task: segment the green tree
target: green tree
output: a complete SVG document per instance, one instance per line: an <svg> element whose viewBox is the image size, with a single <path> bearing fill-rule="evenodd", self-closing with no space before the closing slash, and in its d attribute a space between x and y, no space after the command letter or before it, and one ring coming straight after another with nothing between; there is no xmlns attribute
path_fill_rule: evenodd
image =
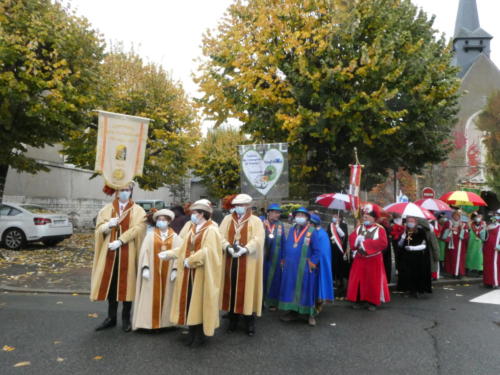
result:
<svg viewBox="0 0 500 375"><path fill-rule="evenodd" d="M194 175L200 177L207 188L210 197L216 199L220 199L227 195L238 193L240 184L240 161L237 146L246 143L245 137L235 128L220 127L209 131L206 136L199 145L197 151L197 159L194 170Z"/></svg>
<svg viewBox="0 0 500 375"><path fill-rule="evenodd" d="M480 115L477 125L479 129L485 132L485 136L483 141L487 149L486 159L487 179L488 185L498 194L500 194L500 91L498 91L490 96L488 103L484 111Z"/></svg>
<svg viewBox="0 0 500 375"><path fill-rule="evenodd" d="M187 173L192 157L193 150L199 137L199 121L191 102L187 97L180 83L174 81L162 67L153 63L145 63L134 51L124 52L121 47L117 47L105 57L99 72L101 79L100 86L99 107L103 110L151 118L149 127L144 172L138 181L142 188L152 190L163 186L180 184ZM64 143L65 147L64 152L68 157L69 162L86 169L94 169L97 127L96 119L85 129L76 129L70 133L70 139Z"/></svg>
<svg viewBox="0 0 500 375"><path fill-rule="evenodd" d="M51 0L2 0L0 5L0 145L0 202L2 198L6 177L9 167L22 171L33 173L47 168L25 155L28 146L38 148L61 142L72 129L76 129L89 122L89 111L94 108L98 65L102 59L104 46L100 36L92 30L86 19L75 16L72 11Z"/></svg>
<svg viewBox="0 0 500 375"><path fill-rule="evenodd" d="M203 94L199 102L208 118L219 124L232 117L242 121L242 131L258 142L288 142L290 146L290 165L293 195L308 197L307 187L317 185L328 187L332 190L345 187L349 163L353 162L353 147L358 147L360 158L364 165L364 188L369 188L385 178L389 170L403 168L412 173L420 172L424 165L443 161L451 149L450 132L457 110L457 92L459 85L455 68L451 66L452 52L443 37L438 37L430 19L407 0L250 0L236 2L230 7L215 33L206 32L203 43L204 56L196 80Z"/></svg>

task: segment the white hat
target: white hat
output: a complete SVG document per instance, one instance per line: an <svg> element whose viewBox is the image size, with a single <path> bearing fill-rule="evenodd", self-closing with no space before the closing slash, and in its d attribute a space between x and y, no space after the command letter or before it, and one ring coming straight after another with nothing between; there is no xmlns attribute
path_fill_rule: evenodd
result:
<svg viewBox="0 0 500 375"><path fill-rule="evenodd" d="M195 202L191 205L189 209L190 211L199 210L208 211L206 212L212 213L213 211L210 201L209 201L206 199L202 199Z"/></svg>
<svg viewBox="0 0 500 375"><path fill-rule="evenodd" d="M252 202L252 198L250 195L246 194L238 194L232 201L231 203L234 205L243 204L249 204Z"/></svg>
<svg viewBox="0 0 500 375"><path fill-rule="evenodd" d="M153 220L156 221L159 216L163 216L170 217L172 221L173 219L174 221L175 216L174 212L168 209L163 209L156 211L153 215Z"/></svg>

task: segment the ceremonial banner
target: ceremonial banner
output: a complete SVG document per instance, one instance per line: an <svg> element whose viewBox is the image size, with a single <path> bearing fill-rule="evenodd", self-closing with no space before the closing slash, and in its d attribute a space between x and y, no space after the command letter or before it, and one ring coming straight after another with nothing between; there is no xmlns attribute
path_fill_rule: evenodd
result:
<svg viewBox="0 0 500 375"><path fill-rule="evenodd" d="M358 212L360 207L360 201L359 197L360 189L362 166L358 164L353 164L355 165L350 165L349 193L351 202L352 212Z"/></svg>
<svg viewBox="0 0 500 375"><path fill-rule="evenodd" d="M273 144L260 144L244 145L238 146L241 160L241 191L255 198L287 198L289 193L288 174L288 147L287 143L275 143Z"/></svg>
<svg viewBox="0 0 500 375"><path fill-rule="evenodd" d="M106 185L114 189L119 189L128 186L135 176L141 176L143 169L147 137L148 133L148 124L151 119L102 111L99 111L97 146L95 171L103 175Z"/></svg>

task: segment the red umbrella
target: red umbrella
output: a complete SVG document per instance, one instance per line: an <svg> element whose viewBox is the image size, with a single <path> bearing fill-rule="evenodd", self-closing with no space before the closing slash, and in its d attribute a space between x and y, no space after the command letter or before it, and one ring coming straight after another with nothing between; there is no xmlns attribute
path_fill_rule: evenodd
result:
<svg viewBox="0 0 500 375"><path fill-rule="evenodd" d="M451 207L446 203L438 199L435 199L430 198L426 199L423 199L415 201L414 203L422 208L423 208L430 211L452 211Z"/></svg>
<svg viewBox="0 0 500 375"><path fill-rule="evenodd" d="M446 193L439 199L451 205L458 206L487 206L486 202L478 195L472 192L464 191L454 191Z"/></svg>
<svg viewBox="0 0 500 375"><path fill-rule="evenodd" d="M326 194L322 194L316 198L316 203L317 203L327 208L340 210L347 211L351 210L350 196L349 194L331 193Z"/></svg>
<svg viewBox="0 0 500 375"><path fill-rule="evenodd" d="M436 218L431 211L426 209L422 207L420 207L422 210L424 214L426 219L430 221L431 220L437 220Z"/></svg>

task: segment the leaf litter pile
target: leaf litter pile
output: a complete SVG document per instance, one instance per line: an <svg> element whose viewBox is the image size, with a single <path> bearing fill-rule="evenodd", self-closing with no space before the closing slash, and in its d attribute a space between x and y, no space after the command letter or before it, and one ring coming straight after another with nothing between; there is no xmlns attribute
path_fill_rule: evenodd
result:
<svg viewBox="0 0 500 375"><path fill-rule="evenodd" d="M21 251L12 251L1 248L0 252L4 257L0 257L0 284L13 287L40 289L63 289L88 290L90 283L90 273L93 257L94 235L93 231L83 233L76 233L56 246L48 247L38 243L29 244Z"/></svg>

